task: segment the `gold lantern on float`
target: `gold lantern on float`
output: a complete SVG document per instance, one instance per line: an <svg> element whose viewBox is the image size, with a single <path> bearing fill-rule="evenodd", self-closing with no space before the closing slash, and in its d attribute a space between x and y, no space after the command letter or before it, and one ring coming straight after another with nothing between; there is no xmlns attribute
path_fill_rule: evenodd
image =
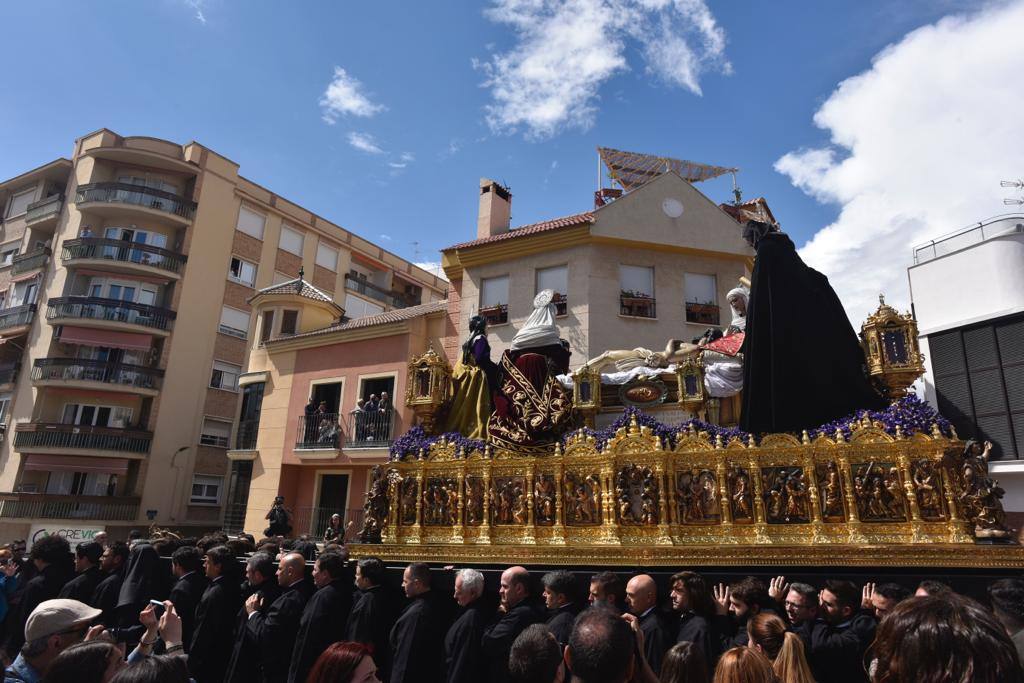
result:
<svg viewBox="0 0 1024 683"><path fill-rule="evenodd" d="M418 357L414 356L409 362L406 398L406 406L412 408L420 424L427 433L433 433L436 420L447 398L452 371L446 359L438 355L430 344L427 352Z"/></svg>
<svg viewBox="0 0 1024 683"><path fill-rule="evenodd" d="M573 407L582 414L588 426L594 427L594 420L602 405L601 398L602 387L600 369L593 366L584 365L572 373L574 389L573 396Z"/></svg>
<svg viewBox="0 0 1024 683"><path fill-rule="evenodd" d="M688 356L686 360L678 365L676 371L678 386L678 403L685 410L696 413L703 407L706 397L705 392L703 363L699 357Z"/></svg>
<svg viewBox="0 0 1024 683"><path fill-rule="evenodd" d="M884 301L884 295L879 295L880 306L862 325L861 338L869 375L884 391L888 398L896 399L905 395L908 389L924 372L923 356L920 352L918 342L918 331L916 321L910 313L901 315Z"/></svg>

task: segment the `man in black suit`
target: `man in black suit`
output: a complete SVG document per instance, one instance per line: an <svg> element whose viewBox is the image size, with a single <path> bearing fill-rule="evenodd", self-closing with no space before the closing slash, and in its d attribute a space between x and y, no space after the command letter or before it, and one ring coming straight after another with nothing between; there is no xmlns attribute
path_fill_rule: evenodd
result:
<svg viewBox="0 0 1024 683"><path fill-rule="evenodd" d="M445 667L443 639L449 625L448 612L442 598L431 590L430 568L426 563L419 562L408 565L404 571L402 586L410 602L395 623L390 636L393 655L390 683L443 683Z"/></svg>
<svg viewBox="0 0 1024 683"><path fill-rule="evenodd" d="M41 537L33 543L28 560L34 564L39 573L28 581L22 593L19 608L16 613L8 615L7 630L8 634L7 652L11 659L17 656L25 639L25 624L30 614L40 603L57 597L67 577L65 568L70 558L70 546L66 539L55 535Z"/></svg>
<svg viewBox="0 0 1024 683"><path fill-rule="evenodd" d="M203 557L200 550L194 546L185 546L175 550L172 556L171 570L177 580L169 595L169 600L173 603L182 623L182 640L188 652L195 624L196 609L208 585L208 581L202 570Z"/></svg>
<svg viewBox="0 0 1024 683"><path fill-rule="evenodd" d="M528 571L519 565L504 571L501 576L499 591L500 605L499 618L486 629L482 638L482 651L487 663L488 675L486 679L491 683L504 683L509 680L508 664L510 651L515 640L524 629L531 624L543 621L543 614L531 598L530 577Z"/></svg>
<svg viewBox="0 0 1024 683"><path fill-rule="evenodd" d="M354 604L346 628L346 640L365 644L373 647L373 658L382 681L387 681L391 666L390 633L398 614L398 599L392 590L384 586L385 574L385 566L380 559L370 557L358 561L355 572L355 586L361 591Z"/></svg>
<svg viewBox="0 0 1024 683"><path fill-rule="evenodd" d="M281 683L287 679L299 623L306 604L313 591L312 583L305 577L305 557L295 552L282 556L277 571L277 579L282 591L279 597L268 606L259 594L254 594L246 600L245 607L248 617L246 628L259 647L259 659L262 671L260 680L266 683Z"/></svg>
<svg viewBox="0 0 1024 683"><path fill-rule="evenodd" d="M655 674L660 674L661 663L665 653L673 643L673 637L657 607L657 587L652 577L644 573L631 578L626 587L626 601L629 611L638 618L640 627L644 635L645 659Z"/></svg>
<svg viewBox="0 0 1024 683"><path fill-rule="evenodd" d="M224 546L214 546L205 553L204 567L205 573L210 582L197 606L194 629L188 656L188 666L193 678L199 683L222 683L233 648L233 626L240 604L240 588L234 572L236 560L230 550Z"/></svg>
<svg viewBox="0 0 1024 683"><path fill-rule="evenodd" d="M352 606L352 585L347 579L347 554L339 552L324 552L315 562L313 572L313 582L317 590L307 603L300 620L288 675L288 683L304 683L318 656L331 644L345 639L345 629Z"/></svg>
<svg viewBox="0 0 1024 683"><path fill-rule="evenodd" d="M246 627L248 614L244 606L239 611L236 620L234 645L225 680L231 683L251 683L257 679L259 674L259 646ZM277 566L273 558L266 552L256 552L246 561L246 581L242 587L242 593L247 599L256 593L261 596L265 604L272 604L281 593L275 574Z"/></svg>
<svg viewBox="0 0 1024 683"><path fill-rule="evenodd" d="M577 582L574 575L566 571L555 571L546 573L542 578L543 595L548 613L547 626L558 642L560 647L564 648L568 643L576 616L580 611Z"/></svg>
<svg viewBox="0 0 1024 683"><path fill-rule="evenodd" d="M88 604L103 611L99 621L107 628L113 628L116 624L116 610L124 574L124 569L129 559L129 548L124 542L114 541L105 548L100 561L100 570L106 574L96 588Z"/></svg>
<svg viewBox="0 0 1024 683"><path fill-rule="evenodd" d="M75 551L75 570L77 574L72 580L66 583L59 593L58 598L73 599L83 603L88 604L103 577L100 567L100 561L104 549L99 543L87 542L78 545Z"/></svg>
<svg viewBox="0 0 1024 683"><path fill-rule="evenodd" d="M494 609L489 609L482 598L484 589L484 575L475 569L463 569L456 573L454 598L461 609L460 614L445 636L445 649L447 676L447 683L476 683L484 679L484 663L480 646L483 631L491 619Z"/></svg>

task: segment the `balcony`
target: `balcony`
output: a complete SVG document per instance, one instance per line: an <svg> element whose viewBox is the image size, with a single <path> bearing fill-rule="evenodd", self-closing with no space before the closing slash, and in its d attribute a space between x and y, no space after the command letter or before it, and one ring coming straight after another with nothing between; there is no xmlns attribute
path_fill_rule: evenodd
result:
<svg viewBox="0 0 1024 683"><path fill-rule="evenodd" d="M620 294L620 315L628 317L649 318L653 319L656 318L656 303L654 298L646 294L624 290Z"/></svg>
<svg viewBox="0 0 1024 683"><path fill-rule="evenodd" d="M345 279L346 290L360 294L381 302L394 308L404 308L420 303L404 293L385 289L373 284L367 280L346 274Z"/></svg>
<svg viewBox="0 0 1024 683"><path fill-rule="evenodd" d="M392 442L398 416L394 409L386 412L358 412L349 414L343 431L345 436L344 445L346 449L389 448Z"/></svg>
<svg viewBox="0 0 1024 683"><path fill-rule="evenodd" d="M148 454L152 440L152 432L138 430L68 424L23 423L16 425L14 445L19 452L27 452L57 450L62 452L72 449L126 453Z"/></svg>
<svg viewBox="0 0 1024 683"><path fill-rule="evenodd" d="M53 195L28 205L25 217L26 225L31 226L37 229L51 224L55 225L64 204L65 195Z"/></svg>
<svg viewBox="0 0 1024 683"><path fill-rule="evenodd" d="M18 493L19 494L0 494L0 518L19 519L82 519L112 521L129 521L136 520L141 499L134 497L64 495Z"/></svg>
<svg viewBox="0 0 1024 683"><path fill-rule="evenodd" d="M32 271L44 267L48 262L52 253L50 247L45 247L14 256L12 260L12 274L14 276Z"/></svg>
<svg viewBox="0 0 1024 683"><path fill-rule="evenodd" d="M101 182L81 185L77 189L75 200L77 204L93 203L110 205L111 207L122 206L137 207L156 216L172 217L172 223L187 224L194 218L196 203L174 194L140 185L115 182Z"/></svg>
<svg viewBox="0 0 1024 683"><path fill-rule="evenodd" d="M6 336L11 337L28 331L36 311L36 304L28 304L0 310L0 332Z"/></svg>
<svg viewBox="0 0 1024 683"><path fill-rule="evenodd" d="M310 415L301 415L298 419L295 448L297 450L337 450L339 446L342 428L339 413L314 413Z"/></svg>
<svg viewBox="0 0 1024 683"><path fill-rule="evenodd" d="M718 325L720 313L719 306L712 304L701 304L694 302L686 302L685 309L686 322L705 325Z"/></svg>
<svg viewBox="0 0 1024 683"><path fill-rule="evenodd" d="M143 328L147 331L168 332L176 316L175 312L169 309L119 300L94 297L72 297L53 298L48 301L47 320L54 325L77 320L90 320L99 322L98 327L122 329L131 326Z"/></svg>
<svg viewBox="0 0 1024 683"><path fill-rule="evenodd" d="M336 452L326 457L333 457L342 446L347 449L388 448L392 442L398 416L393 410L386 412L360 412L347 415L335 413L316 413L310 416L302 415L297 418L297 426L295 451L324 450Z"/></svg>
<svg viewBox="0 0 1024 683"><path fill-rule="evenodd" d="M158 247L121 240L102 238L80 238L64 242L61 256L64 264L68 266L89 266L117 272L146 274L158 271L162 274L170 274L179 278L187 259L185 255Z"/></svg>
<svg viewBox="0 0 1024 683"><path fill-rule="evenodd" d="M74 358L42 358L34 361L31 376L33 382L40 385L73 386L81 386L111 391L127 390L133 393L155 396L159 391L164 373L162 369L135 365L123 364Z"/></svg>
<svg viewBox="0 0 1024 683"><path fill-rule="evenodd" d="M484 318L489 326L504 324L508 322L508 304L499 304L493 306L483 307L479 309L479 315Z"/></svg>

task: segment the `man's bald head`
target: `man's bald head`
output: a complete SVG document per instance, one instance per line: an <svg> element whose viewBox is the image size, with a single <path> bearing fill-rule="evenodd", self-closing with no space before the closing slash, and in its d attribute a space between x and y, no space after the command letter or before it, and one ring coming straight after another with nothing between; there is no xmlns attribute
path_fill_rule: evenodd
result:
<svg viewBox="0 0 1024 683"><path fill-rule="evenodd" d="M283 555L279 562L277 574L278 582L282 587L287 587L303 579L305 575L305 559L302 554L293 552Z"/></svg>
<svg viewBox="0 0 1024 683"><path fill-rule="evenodd" d="M639 616L657 604L657 588L653 578L645 574L634 576L628 583L626 589L626 602L632 614Z"/></svg>
<svg viewBox="0 0 1024 683"><path fill-rule="evenodd" d="M499 596L502 604L506 609L510 609L530 595L530 574L524 567L514 566L507 569L502 573L499 590Z"/></svg>

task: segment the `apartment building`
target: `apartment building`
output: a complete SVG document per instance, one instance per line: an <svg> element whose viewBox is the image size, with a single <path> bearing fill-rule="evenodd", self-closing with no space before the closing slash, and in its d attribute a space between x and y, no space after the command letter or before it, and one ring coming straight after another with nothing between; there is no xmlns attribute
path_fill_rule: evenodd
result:
<svg viewBox="0 0 1024 683"><path fill-rule="evenodd" d="M107 527L115 533L148 524L198 531L221 526L231 483L239 481L239 467L227 458L228 449L253 437L237 425L240 410L258 414L257 383L239 384L252 349L304 329L303 312L284 301L256 316L251 302L259 290L305 277L326 303L319 320L347 321L445 299L446 282L239 175L239 164L195 142L183 145L147 137L123 137L105 128L76 140L71 159L60 159L0 183L0 409L5 432L0 448L0 537L22 537L36 523Z"/></svg>

